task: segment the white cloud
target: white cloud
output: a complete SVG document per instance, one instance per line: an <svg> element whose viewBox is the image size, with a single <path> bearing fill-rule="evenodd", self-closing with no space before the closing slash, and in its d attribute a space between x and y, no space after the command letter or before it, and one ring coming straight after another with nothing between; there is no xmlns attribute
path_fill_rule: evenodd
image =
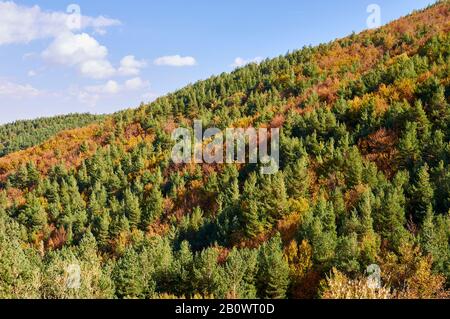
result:
<svg viewBox="0 0 450 319"><path fill-rule="evenodd" d="M55 63L69 65L76 65L91 60L102 60L107 56L108 52L107 48L99 44L96 39L85 33L79 34L75 34L68 32L57 37L42 54L45 59Z"/></svg>
<svg viewBox="0 0 450 319"><path fill-rule="evenodd" d="M135 91L139 90L148 89L150 85L149 81L142 80L139 76L128 80L121 84L113 80L109 80L104 84L84 87L84 91L89 93L102 94L110 94L108 95L117 94L126 91Z"/></svg>
<svg viewBox="0 0 450 319"><path fill-rule="evenodd" d="M97 94L92 94L86 91L80 90L81 91L76 91L72 92L72 95L76 97L78 101L91 107L95 107L97 104L100 98L101 97Z"/></svg>
<svg viewBox="0 0 450 319"><path fill-rule="evenodd" d="M58 36L42 54L42 56L46 61L57 64L77 67L80 73L84 76L95 79L105 79L110 78L116 75L127 76L139 75L141 68L146 67L146 62L142 60L137 60L134 56L130 55L126 56L121 60L119 68L116 70L107 58L108 54L108 49L104 46L100 45L96 39L86 33L78 34L68 32Z"/></svg>
<svg viewBox="0 0 450 319"><path fill-rule="evenodd" d="M29 70L31 71L28 71L27 75L29 76L27 77L33 77L37 75L37 72L33 70Z"/></svg>
<svg viewBox="0 0 450 319"><path fill-rule="evenodd" d="M81 74L87 77L95 79L103 79L113 77L116 71L109 61L105 60L89 60L80 64L79 69Z"/></svg>
<svg viewBox="0 0 450 319"><path fill-rule="evenodd" d="M132 97L135 92L144 92L150 88L150 84L148 81L144 80L139 77L137 77L128 80L121 84L113 80L110 80L103 84L88 86L82 88L72 87L69 91L69 95L75 97L78 101L91 107L95 107L100 100L106 98L110 98L114 96L121 97Z"/></svg>
<svg viewBox="0 0 450 319"><path fill-rule="evenodd" d="M247 60L240 57L237 57L231 65L231 66L236 68L237 67L241 67L251 63L256 63L258 64L263 61L263 58L261 57L256 57L252 59L249 59Z"/></svg>
<svg viewBox="0 0 450 319"><path fill-rule="evenodd" d="M93 30L95 34L104 34L107 28L121 24L120 20L110 19L102 16L96 17L84 16L80 14L76 14L52 11L43 11L37 6L30 7L17 5L13 2L0 1L0 45L16 43L28 43L33 40L49 38L53 39L50 45L39 55L47 62L76 68L82 76L94 79L107 79L117 75L124 76L136 76L140 74L141 69L146 66L146 61L138 60L132 55L125 56L116 69L108 59L108 49L102 45L91 35L82 31L88 29ZM76 5L69 5L67 12L75 12L80 8ZM36 53L24 54L24 60L33 57ZM28 76L34 76L33 72L29 72Z"/></svg>
<svg viewBox="0 0 450 319"><path fill-rule="evenodd" d="M96 79L101 79L108 78L114 75L116 71L109 61L106 58L108 54L108 49L98 43L96 39L85 33L79 34L75 34L68 32L57 37L42 54L42 57L49 62L64 65L78 67L80 73L85 76Z"/></svg>
<svg viewBox="0 0 450 319"><path fill-rule="evenodd" d="M70 22L74 20L74 15L62 12L50 11L42 11L39 6L28 7L17 5L13 2L9 2L0 1L0 45L16 43L28 43L34 40L41 39L58 37L60 35L69 31L74 30L74 25ZM101 34L105 33L107 27L116 26L122 24L118 20L106 18L102 16L98 17L92 17L79 15L79 19L80 23L75 28L79 30L91 28L97 33Z"/></svg>
<svg viewBox="0 0 450 319"><path fill-rule="evenodd" d="M86 87L85 90L90 93L101 94L115 94L119 93L120 89L121 89L119 85L116 81L111 80L109 81L103 85L91 86Z"/></svg>
<svg viewBox="0 0 450 319"><path fill-rule="evenodd" d="M87 16L82 16L82 28L87 28L92 27L94 30L96 34L102 35L106 34L106 28L113 26L117 26L122 24L119 20L106 18L107 17L100 16L95 18Z"/></svg>
<svg viewBox="0 0 450 319"><path fill-rule="evenodd" d="M119 70L118 69L119 74L126 76L132 76L137 75L139 74L141 69L147 66L147 65L146 61L142 60L136 60L136 59L133 55L130 55L126 56L121 60Z"/></svg>
<svg viewBox="0 0 450 319"><path fill-rule="evenodd" d="M165 56L157 58L154 62L155 65L162 66L172 66L176 67L189 66L193 66L197 64L196 59L190 56L183 57L179 55L174 55L172 56Z"/></svg>
<svg viewBox="0 0 450 319"><path fill-rule="evenodd" d="M28 84L23 85L7 81L1 81L0 79L0 96L6 97L19 98L34 97L39 95L43 93L42 92L32 86Z"/></svg>
<svg viewBox="0 0 450 319"><path fill-rule="evenodd" d="M140 77L137 77L126 81L125 83L125 87L130 90L141 90L149 87L150 85L151 84L147 81L142 80Z"/></svg>

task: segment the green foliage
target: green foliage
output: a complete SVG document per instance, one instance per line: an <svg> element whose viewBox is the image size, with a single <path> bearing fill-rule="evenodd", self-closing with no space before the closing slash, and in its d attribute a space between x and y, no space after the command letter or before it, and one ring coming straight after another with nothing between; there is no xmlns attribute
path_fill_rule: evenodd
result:
<svg viewBox="0 0 450 319"><path fill-rule="evenodd" d="M101 120L103 116L87 114L71 114L69 115L25 121L18 121L13 123L0 126L0 157L4 156L10 153L28 148L37 145L64 130L82 127Z"/></svg>
<svg viewBox="0 0 450 319"><path fill-rule="evenodd" d="M278 298L319 295L321 282L328 277L328 286L360 287L366 266L382 261L396 276L393 287L414 287L419 292L450 285L450 154L448 62L449 52L448 35L443 32L442 14L433 12L448 3L439 3L429 9L405 19L404 28L418 30L399 35L389 26L377 31L357 35L315 48L309 47L195 83L146 105L109 116L104 127L94 133L95 139L76 144L74 149L36 159L22 158L13 154L0 160L0 298L158 298L162 297L195 298ZM205 125L220 127L281 127L280 170L271 176L258 173L259 164L179 165L172 163L170 130L176 126L191 127L193 117L201 119ZM76 115L0 126L0 156L40 143L62 130L93 123L103 117ZM66 286L70 265L77 265L81 271L81 288L74 290ZM325 296L347 296L346 292L326 291ZM423 29L419 24L429 24L429 18L438 23ZM350 296L373 296L365 291ZM423 278L434 279L428 287ZM417 273L408 277L408 267Z"/></svg>
<svg viewBox="0 0 450 319"><path fill-rule="evenodd" d="M283 254L281 238L277 236L262 245L259 252L259 267L257 277L257 283L259 296L263 298L277 299L286 298L287 289L289 284L289 265Z"/></svg>

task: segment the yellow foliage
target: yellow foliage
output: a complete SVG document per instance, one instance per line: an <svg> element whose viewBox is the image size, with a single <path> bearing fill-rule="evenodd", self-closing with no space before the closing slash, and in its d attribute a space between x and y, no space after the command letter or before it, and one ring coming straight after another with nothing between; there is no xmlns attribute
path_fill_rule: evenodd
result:
<svg viewBox="0 0 450 319"><path fill-rule="evenodd" d="M368 278L360 278L353 280L350 279L336 269L334 267L331 274L327 279L323 287L322 296L323 299L391 299L392 295L388 288L382 287L377 289L371 288L368 284Z"/></svg>
<svg viewBox="0 0 450 319"><path fill-rule="evenodd" d="M292 240L286 249L285 254L287 260L289 265L291 276L295 281L300 281L308 271L312 268L313 264L312 257L312 248L310 244L304 239L299 246L295 240Z"/></svg>

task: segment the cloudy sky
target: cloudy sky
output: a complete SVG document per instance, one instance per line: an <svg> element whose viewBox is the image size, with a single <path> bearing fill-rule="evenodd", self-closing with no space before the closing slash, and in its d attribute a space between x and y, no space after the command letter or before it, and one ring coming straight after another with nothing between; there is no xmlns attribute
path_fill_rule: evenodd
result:
<svg viewBox="0 0 450 319"><path fill-rule="evenodd" d="M367 28L367 7L375 2L381 10L381 22L385 23L429 4L432 0L395 1L387 0L349 0L345 1L323 0L310 1L294 0L265 1L261 0L195 0L189 1L177 0L79 1L74 4L70 1L4 1L0 0L0 123L51 115L78 112L109 113L125 108L138 106L141 101L150 101L159 96L211 75L230 71L249 62L257 62L264 58L276 56L306 45L322 43Z"/></svg>

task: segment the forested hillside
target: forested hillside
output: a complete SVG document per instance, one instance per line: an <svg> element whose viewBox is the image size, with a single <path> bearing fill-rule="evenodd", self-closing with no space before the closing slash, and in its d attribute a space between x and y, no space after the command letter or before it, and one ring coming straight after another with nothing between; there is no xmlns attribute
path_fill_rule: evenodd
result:
<svg viewBox="0 0 450 319"><path fill-rule="evenodd" d="M193 298L447 298L450 279L450 2L442 1L430 7L375 30L370 30L315 47L309 47L197 83L136 109L118 113L86 127L64 132L34 148L0 157L0 298ZM256 164L209 165L205 164L175 165L170 159L172 147L171 131L178 126L192 128L193 119L201 119L205 127L281 127L281 169L276 175L261 175ZM381 269L382 289L370 289L366 284L366 267L376 263ZM81 289L72 289L64 284L68 277L67 269L72 263L81 267Z"/></svg>
<svg viewBox="0 0 450 319"><path fill-rule="evenodd" d="M85 126L93 122L101 120L102 116L87 114L70 114L70 115L51 117L52 118L42 118L34 120L22 121L17 121L13 123L2 125L0 125L0 157L10 153L25 149L39 144L51 137L64 130L77 128Z"/></svg>

